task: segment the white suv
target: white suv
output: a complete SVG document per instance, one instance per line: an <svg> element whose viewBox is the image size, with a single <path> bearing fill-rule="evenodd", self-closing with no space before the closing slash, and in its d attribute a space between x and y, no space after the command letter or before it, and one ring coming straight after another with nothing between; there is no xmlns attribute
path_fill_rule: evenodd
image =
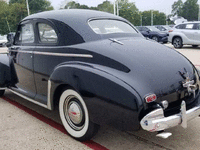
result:
<svg viewBox="0 0 200 150"><path fill-rule="evenodd" d="M185 22L181 24L174 26L173 31L169 33L168 41L171 43L172 43L175 48L182 48L182 46L187 44L188 45L192 45L194 47L198 47L199 44L200 46L200 21L195 21L197 22Z"/></svg>

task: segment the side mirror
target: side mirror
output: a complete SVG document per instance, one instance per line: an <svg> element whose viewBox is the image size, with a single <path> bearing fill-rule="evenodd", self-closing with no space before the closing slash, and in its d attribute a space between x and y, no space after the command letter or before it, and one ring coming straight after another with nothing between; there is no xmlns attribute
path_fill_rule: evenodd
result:
<svg viewBox="0 0 200 150"><path fill-rule="evenodd" d="M13 45L14 39L15 34L13 33L8 33L7 36L8 43L7 41L6 46L9 47Z"/></svg>

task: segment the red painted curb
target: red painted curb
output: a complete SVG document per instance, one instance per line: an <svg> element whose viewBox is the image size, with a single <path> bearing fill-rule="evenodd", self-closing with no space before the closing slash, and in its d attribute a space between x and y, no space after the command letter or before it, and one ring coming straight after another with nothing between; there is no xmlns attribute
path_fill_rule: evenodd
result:
<svg viewBox="0 0 200 150"><path fill-rule="evenodd" d="M68 135L68 134L65 129L62 125L44 116L26 107L4 96L0 98L2 98L3 99L15 106L31 115L40 120L60 131L63 133ZM94 150L110 150L105 147L91 140L90 141L82 142L81 143L85 145Z"/></svg>

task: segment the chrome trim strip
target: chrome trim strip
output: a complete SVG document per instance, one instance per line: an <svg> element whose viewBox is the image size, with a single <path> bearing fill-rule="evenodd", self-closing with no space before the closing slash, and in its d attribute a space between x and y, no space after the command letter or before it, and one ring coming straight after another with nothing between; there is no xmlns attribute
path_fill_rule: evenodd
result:
<svg viewBox="0 0 200 150"><path fill-rule="evenodd" d="M43 107L48 109L47 105L41 103L36 101L21 94L17 92L12 90L13 89L10 89L8 90L15 94L31 102Z"/></svg>
<svg viewBox="0 0 200 150"><path fill-rule="evenodd" d="M13 50L9 50L12 52L16 52L25 53L32 54L34 52L32 51L23 51Z"/></svg>
<svg viewBox="0 0 200 150"><path fill-rule="evenodd" d="M187 122L191 120L200 115L200 105L186 111L186 106L185 101L182 101L180 112L181 110L181 112L177 114L169 116L170 117L164 117L164 112L162 108L157 109L149 113L145 116L143 118L140 122L141 125L143 129L151 132L160 131L173 127L180 125L184 128L188 127L187 126Z"/></svg>
<svg viewBox="0 0 200 150"><path fill-rule="evenodd" d="M48 80L48 87L47 100L47 107L49 110L53 110L53 102L50 97L51 93L51 82L52 81Z"/></svg>
<svg viewBox="0 0 200 150"><path fill-rule="evenodd" d="M0 90L6 90L6 88L0 88Z"/></svg>
<svg viewBox="0 0 200 150"><path fill-rule="evenodd" d="M64 53L57 53L45 52L31 51L23 51L13 50L9 50L12 52L17 52L24 53L33 54L42 55L55 56L59 56L72 57L76 57L89 58L93 58L93 56L89 54L78 54Z"/></svg>
<svg viewBox="0 0 200 150"><path fill-rule="evenodd" d="M35 50L34 54L47 55L56 56L60 56L73 57L82 57L89 58L93 58L93 56L88 54L77 54L63 53L57 53L43 52L36 52Z"/></svg>

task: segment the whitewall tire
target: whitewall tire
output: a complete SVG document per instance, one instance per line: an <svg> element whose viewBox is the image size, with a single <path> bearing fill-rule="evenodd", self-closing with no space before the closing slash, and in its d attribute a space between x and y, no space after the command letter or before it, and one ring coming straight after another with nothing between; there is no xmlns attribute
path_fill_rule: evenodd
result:
<svg viewBox="0 0 200 150"><path fill-rule="evenodd" d="M75 91L71 89L65 89L61 95L59 103L59 112L61 120L67 132L73 137L78 140L83 141L88 140L94 136L98 129L98 125L97 125L93 123L89 120L89 115L87 107L84 101L80 95Z"/></svg>

